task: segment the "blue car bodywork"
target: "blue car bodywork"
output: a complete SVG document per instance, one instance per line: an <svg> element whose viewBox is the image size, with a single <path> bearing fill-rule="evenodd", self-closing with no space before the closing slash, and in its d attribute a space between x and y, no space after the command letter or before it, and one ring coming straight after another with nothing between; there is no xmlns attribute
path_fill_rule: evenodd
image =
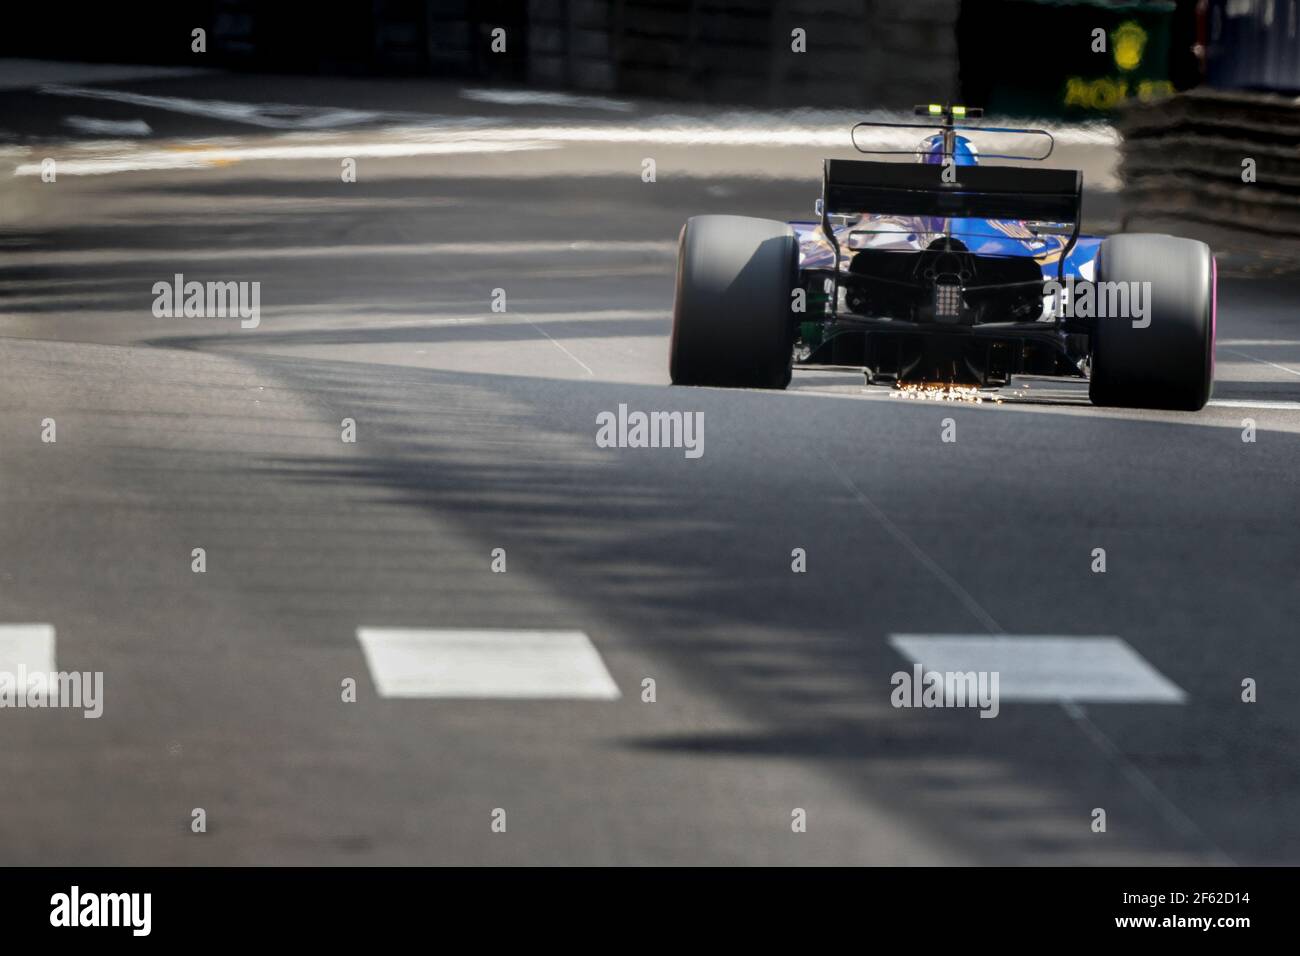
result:
<svg viewBox="0 0 1300 956"><path fill-rule="evenodd" d="M959 240L975 255L1032 258L1039 263L1045 281L1056 279L1059 261L1068 237L1056 235L1035 235L1020 222L1007 220L959 219L938 219L931 217L871 217L868 224L838 226L835 231L842 247L856 249L865 248L920 252L942 237L951 236ZM818 221L790 221L799 241L801 269L832 269L835 259L832 244L825 239ZM1081 235L1065 259L1064 276L1093 280L1094 261L1103 237ZM849 262L846 258L839 267L847 271ZM862 239L852 239L854 232L863 235Z"/></svg>

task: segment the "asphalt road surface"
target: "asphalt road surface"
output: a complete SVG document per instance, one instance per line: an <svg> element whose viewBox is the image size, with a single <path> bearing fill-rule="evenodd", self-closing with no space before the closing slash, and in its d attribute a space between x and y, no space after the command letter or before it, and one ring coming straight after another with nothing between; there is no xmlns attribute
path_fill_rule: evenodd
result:
<svg viewBox="0 0 1300 956"><path fill-rule="evenodd" d="M1127 864L1300 863L1300 703L1291 684L1300 667L1300 319L1294 278L1248 278L1244 262L1221 256L1216 396L1200 414L1091 409L1083 385L1022 380L980 405L902 399L849 373L798 373L788 393L668 388L667 355L676 235L687 215L712 212L809 218L824 155L849 155L834 117L769 117L613 101L513 102L432 83L41 71L8 67L0 107L0 625L49 624L58 669L103 673L103 717L68 709L0 709L0 862L8 864ZM495 675L517 672L515 631L581 631L619 697L385 696L357 631L382 628L499 630ZM1043 638L1027 674L991 720L972 709L894 708L890 676L913 666L898 635ZM260 282L260 320L154 317L154 283L187 280ZM629 410L703 412L703 451L597 447L597 417ZM1104 188L1114 145L1080 134L1061 148ZM1087 224L1104 230L1115 213L1112 196L1090 189ZM572 675L556 657L552 689ZM1116 701L1108 688L1148 687Z"/></svg>

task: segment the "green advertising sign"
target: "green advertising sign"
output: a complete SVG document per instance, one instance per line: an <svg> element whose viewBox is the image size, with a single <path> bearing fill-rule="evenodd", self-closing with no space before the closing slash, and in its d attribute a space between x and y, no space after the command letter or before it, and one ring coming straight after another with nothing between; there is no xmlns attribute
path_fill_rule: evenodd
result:
<svg viewBox="0 0 1300 956"><path fill-rule="evenodd" d="M1174 93L1170 75L1170 38L1174 8L1173 3L1111 4L1038 0L993 0L974 4L968 0L964 3L958 27L963 98L970 103L982 103L994 114L1075 118L1102 117L1130 99L1149 101Z"/></svg>

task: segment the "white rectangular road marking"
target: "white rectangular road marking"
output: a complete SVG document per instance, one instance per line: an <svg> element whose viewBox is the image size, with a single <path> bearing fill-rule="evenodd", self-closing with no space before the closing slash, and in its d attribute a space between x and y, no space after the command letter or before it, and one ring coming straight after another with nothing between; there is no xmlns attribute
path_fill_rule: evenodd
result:
<svg viewBox="0 0 1300 956"><path fill-rule="evenodd" d="M983 671L999 673L999 696L1002 701L1148 702L1181 704L1187 698L1184 692L1155 669L1129 645L1118 637L943 635L891 634L890 644L915 663L919 663L928 671L952 672Z"/></svg>
<svg viewBox="0 0 1300 956"><path fill-rule="evenodd" d="M582 699L615 700L621 696L618 688L586 634L579 631L361 628L356 632L375 684L381 697L450 698Z"/></svg>
<svg viewBox="0 0 1300 956"><path fill-rule="evenodd" d="M46 674L55 671L55 628L48 624L0 624L0 673L17 674L22 668L29 674L39 673Z"/></svg>

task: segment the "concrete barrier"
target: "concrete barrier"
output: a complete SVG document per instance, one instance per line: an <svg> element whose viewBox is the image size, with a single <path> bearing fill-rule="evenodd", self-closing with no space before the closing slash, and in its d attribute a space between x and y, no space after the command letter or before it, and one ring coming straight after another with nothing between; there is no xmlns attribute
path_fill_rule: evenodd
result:
<svg viewBox="0 0 1300 956"><path fill-rule="evenodd" d="M1154 218L1196 221L1267 234L1300 236L1300 98L1270 93L1199 88L1157 103L1132 105L1123 111L1118 125L1123 137L1121 172L1126 226Z"/></svg>

